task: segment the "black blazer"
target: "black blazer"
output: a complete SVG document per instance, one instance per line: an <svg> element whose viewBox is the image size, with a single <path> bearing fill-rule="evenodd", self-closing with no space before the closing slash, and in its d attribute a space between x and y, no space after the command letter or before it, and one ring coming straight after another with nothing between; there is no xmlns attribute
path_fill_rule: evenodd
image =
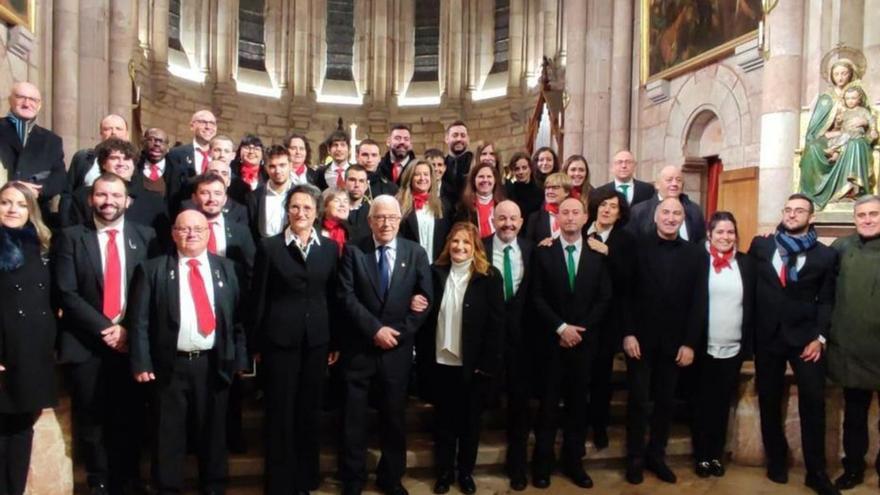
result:
<svg viewBox="0 0 880 495"><path fill-rule="evenodd" d="M399 347L412 344L416 332L423 324L434 301L430 268L425 251L414 242L398 237L396 257L387 296L382 297L376 257L376 247L371 235L357 243L350 243L346 247L339 270L338 296L349 317L353 323L340 338L340 346L364 350L378 349L372 342L374 335L382 326L389 326L402 334L398 337ZM425 296L429 302L429 307L424 311L417 313L410 310L411 298L417 294Z"/></svg>
<svg viewBox="0 0 880 495"><path fill-rule="evenodd" d="M255 262L256 251L257 251L254 241L249 230L245 225L231 221L227 215L224 219L226 244L226 252L225 257L233 261L236 266L236 273L242 290L247 291L251 290L251 284Z"/></svg>
<svg viewBox="0 0 880 495"><path fill-rule="evenodd" d="M526 221L525 234L526 239L536 244L549 237L552 235L550 225L550 215L543 207L530 215Z"/></svg>
<svg viewBox="0 0 880 495"><path fill-rule="evenodd" d="M740 357L744 359L750 359L754 355L755 321L756 268L754 260L745 253L737 252L735 258L742 282L743 294L743 309L741 330L742 334ZM705 353L708 342L708 302L713 296L707 285L707 308L705 312L706 317L705 326L706 330L702 334L703 339L700 347L701 353ZM707 282L712 270L711 263L711 256L706 252L704 258L709 267L707 271Z"/></svg>
<svg viewBox="0 0 880 495"><path fill-rule="evenodd" d="M399 189L397 185L390 180L381 175L378 171L374 172L368 172L368 176L369 188L367 192L368 197L373 198L383 195L389 195L393 196L396 195Z"/></svg>
<svg viewBox="0 0 880 495"><path fill-rule="evenodd" d="M608 253L605 259L610 277L613 296L611 306L605 318L603 331L605 335L615 342L615 348L619 348L621 344L623 335L622 333L627 321L624 316L632 310L633 285L635 270L635 260L636 238L621 225L616 225L611 231L605 243L608 247Z"/></svg>
<svg viewBox="0 0 880 495"><path fill-rule="evenodd" d="M170 212L173 216L179 211L182 202L189 198L191 192L190 179L196 175L196 171L194 159L195 148L192 142L172 148L166 155L166 194L169 204Z"/></svg>
<svg viewBox="0 0 880 495"><path fill-rule="evenodd" d="M262 352L268 347L293 348L324 346L335 347L333 322L339 311L336 296L338 246L334 241L325 237L320 237L319 244L313 244L309 250L308 258L304 259L295 244L285 245L285 234L262 239L256 263L252 296L253 322L249 325L252 333L249 342L252 352Z"/></svg>
<svg viewBox="0 0 880 495"><path fill-rule="evenodd" d="M250 186L241 179L237 177L231 177L229 185L227 189L227 196L232 200L243 206L248 204L253 191ZM261 186L264 182L260 182Z"/></svg>
<svg viewBox="0 0 880 495"><path fill-rule="evenodd" d="M70 167L67 171L67 175L68 191L74 191L84 185L85 177L95 164L96 156L95 150L91 148L83 149L76 152L71 159Z"/></svg>
<svg viewBox="0 0 880 495"><path fill-rule="evenodd" d="M485 276L475 272L471 275L464 297L462 308L461 338L462 350L462 370L465 382L469 382L475 371L479 370L487 375L494 376L500 373L503 350L504 326L504 317L503 280L499 271L490 266L490 270ZM425 324L426 340L425 355L432 363L436 363L436 337L439 309L451 267L434 265L432 269L435 302Z"/></svg>
<svg viewBox="0 0 880 495"><path fill-rule="evenodd" d="M313 184L323 191L327 189L329 186L326 180L325 175L327 171L333 164L332 163L319 167L313 171L314 180Z"/></svg>
<svg viewBox="0 0 880 495"><path fill-rule="evenodd" d="M357 242L371 235L371 232L368 221L368 215L370 206L365 201L359 208L350 210L348 218L348 242Z"/></svg>
<svg viewBox="0 0 880 495"><path fill-rule="evenodd" d="M444 160L446 165L446 170L442 178L441 196L453 205L457 204L465 187L473 158L473 153L470 151L466 151L459 155L447 155Z"/></svg>
<svg viewBox="0 0 880 495"><path fill-rule="evenodd" d="M651 199L652 197L656 197L656 190L654 185L634 178L633 181L634 184L633 199L630 205L631 207L643 202ZM616 191L614 180L597 188L597 190L605 190Z"/></svg>
<svg viewBox="0 0 880 495"><path fill-rule="evenodd" d="M81 363L96 355L101 356L112 350L102 341L101 331L114 324L103 314L103 292L104 274L96 228L93 220L63 229L55 240L55 281L59 291L63 313L63 323L59 340L60 361L68 363ZM130 295L131 281L135 268L159 250L156 234L152 228L140 225L126 217L122 233L125 250L125 263L126 289ZM129 330L129 310L120 324ZM127 305L130 309L130 298Z"/></svg>
<svg viewBox="0 0 880 495"><path fill-rule="evenodd" d="M544 192L533 180L528 183L508 182L505 185L506 194L507 198L515 202L520 208L522 218L527 219L534 213L540 210L543 204L544 198Z"/></svg>
<svg viewBox="0 0 880 495"><path fill-rule="evenodd" d="M248 208L230 197L227 197L227 202L222 211L226 221L243 225L248 230L250 226L250 213ZM192 199L187 199L181 203L181 210L197 209Z"/></svg>
<svg viewBox="0 0 880 495"><path fill-rule="evenodd" d="M168 385L174 368L180 323L180 302L179 277L187 275L178 271L178 258L176 253L147 260L136 269L132 282L126 318L131 322L129 328L132 373L153 372L159 385ZM237 323L240 289L233 262L222 257L208 254L214 294L214 309L216 325L215 341L211 362L221 380L230 384L235 372L246 369L248 365L244 333Z"/></svg>
<svg viewBox="0 0 880 495"><path fill-rule="evenodd" d="M39 200L45 212L47 203L53 197L65 191L66 187L66 170L64 159L62 140L59 136L51 131L40 126L34 125L27 139L27 145L23 147L13 124L6 118L0 118L0 160L8 171L8 181L14 181L18 180L36 183L42 186Z"/></svg>
<svg viewBox="0 0 880 495"><path fill-rule="evenodd" d="M538 332L554 345L558 342L557 328L564 323L586 327L581 345L585 342L596 342L601 322L611 302L611 283L603 256L588 248L585 238L581 249L574 291L569 290L568 274L565 254L560 239L556 239L550 247L536 247L532 263L532 283L530 292L535 313Z"/></svg>
<svg viewBox="0 0 880 495"><path fill-rule="evenodd" d="M534 251L534 244L523 238L517 238L516 242L522 255L523 275L522 279L514 297L505 302L506 333L504 340L507 347L516 349L523 341L524 316L524 311L528 298L532 275L531 269L532 255ZM494 261L493 257L494 241L495 235L483 238L484 247L490 263ZM504 266L494 266L501 274ZM503 276L502 278L502 296L503 294Z"/></svg>
<svg viewBox="0 0 880 495"><path fill-rule="evenodd" d="M807 259L798 274L798 281L788 281L784 288L772 263L776 247L774 237L759 237L753 239L749 251L756 264L756 348L769 347L776 349L784 349L788 347L801 347L823 335L828 337L834 300L838 257L834 249L819 243L805 253Z"/></svg>
<svg viewBox="0 0 880 495"><path fill-rule="evenodd" d="M626 225L627 229L636 236L642 236L650 238L656 237L656 225L654 221L655 210L660 201L655 193L651 198L632 207L629 221ZM692 202L684 193L680 198L684 207L686 228L689 236L689 242L702 246L707 237L706 224L701 207L696 203Z"/></svg>
<svg viewBox="0 0 880 495"><path fill-rule="evenodd" d="M441 207L443 214L443 218L435 218L434 223L432 253L435 260L428 260L433 263L441 253L452 225L452 210L444 203ZM400 236L419 244L419 229L417 215L414 208L403 220L400 229Z"/></svg>
<svg viewBox="0 0 880 495"><path fill-rule="evenodd" d="M403 174L403 171L408 167L416 163L416 156L414 152L410 151L408 155L408 159L405 166L401 171L397 181L393 181L393 164L395 160L391 158L392 152L388 150L381 160L377 168L378 172L389 182L399 186L399 181Z"/></svg>

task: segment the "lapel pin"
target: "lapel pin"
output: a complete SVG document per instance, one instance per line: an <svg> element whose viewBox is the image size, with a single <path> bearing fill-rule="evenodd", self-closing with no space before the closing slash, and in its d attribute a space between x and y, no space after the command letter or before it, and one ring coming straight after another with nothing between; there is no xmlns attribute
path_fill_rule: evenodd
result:
<svg viewBox="0 0 880 495"><path fill-rule="evenodd" d="M405 262L401 262L401 268L406 267L406 263Z"/></svg>
<svg viewBox="0 0 880 495"><path fill-rule="evenodd" d="M169 274L171 280L175 280L175 271L170 269Z"/></svg>
<svg viewBox="0 0 880 495"><path fill-rule="evenodd" d="M132 250L136 250L137 248L137 247L130 238L129 240L128 238L128 244L130 249Z"/></svg>

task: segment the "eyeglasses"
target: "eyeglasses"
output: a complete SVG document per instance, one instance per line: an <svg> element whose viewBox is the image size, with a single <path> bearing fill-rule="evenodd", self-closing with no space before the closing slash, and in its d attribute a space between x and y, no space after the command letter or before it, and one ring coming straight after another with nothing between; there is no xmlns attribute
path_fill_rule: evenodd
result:
<svg viewBox="0 0 880 495"><path fill-rule="evenodd" d="M257 145L246 145L241 147L242 150L249 151L253 151L262 150L262 147Z"/></svg>
<svg viewBox="0 0 880 495"><path fill-rule="evenodd" d="M787 215L794 213L799 216L808 214L810 213L808 209L802 208L795 208L787 207L783 209L783 213Z"/></svg>
<svg viewBox="0 0 880 495"><path fill-rule="evenodd" d="M383 223L387 223L391 224L399 222L401 220L401 216L397 215L375 215L370 217L378 223L382 224Z"/></svg>
<svg viewBox="0 0 880 495"><path fill-rule="evenodd" d="M200 235L205 233L208 229L204 227L178 227L173 227L173 231L179 234L187 234L194 233Z"/></svg>
<svg viewBox="0 0 880 495"><path fill-rule="evenodd" d="M27 95L14 94L13 97L17 100L22 101L32 102L30 103L38 104L42 101L40 97L27 96Z"/></svg>
<svg viewBox="0 0 880 495"><path fill-rule="evenodd" d="M202 120L195 120L194 123L205 126L211 126L215 127L217 125L216 121Z"/></svg>

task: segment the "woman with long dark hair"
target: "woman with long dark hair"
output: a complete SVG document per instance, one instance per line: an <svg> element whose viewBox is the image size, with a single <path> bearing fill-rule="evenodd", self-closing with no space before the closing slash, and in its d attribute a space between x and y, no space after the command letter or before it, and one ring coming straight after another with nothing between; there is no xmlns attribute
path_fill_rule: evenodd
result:
<svg viewBox="0 0 880 495"><path fill-rule="evenodd" d="M248 134L241 139L235 158L230 165L233 176L239 178L250 187L251 191L255 190L267 180L262 167L263 163L264 146L260 138L256 135Z"/></svg>
<svg viewBox="0 0 880 495"><path fill-rule="evenodd" d="M494 206L499 202L505 199L504 190L498 169L490 164L486 163L478 163L473 167L468 175L468 180L459 207L457 220L469 221L478 227L481 238L492 235L495 230L493 219Z"/></svg>
<svg viewBox="0 0 880 495"><path fill-rule="evenodd" d="M559 171L560 167L559 159L555 151L549 147L541 147L534 152L532 160L535 165L535 169L534 179L539 186L543 187L544 181L548 176Z"/></svg>
<svg viewBox="0 0 880 495"><path fill-rule="evenodd" d="M535 179L535 166L529 155L523 152L517 152L511 158L506 168L511 177L505 184L507 197L516 203L520 207L522 218L528 218L534 212L540 209L543 199L543 192Z"/></svg>

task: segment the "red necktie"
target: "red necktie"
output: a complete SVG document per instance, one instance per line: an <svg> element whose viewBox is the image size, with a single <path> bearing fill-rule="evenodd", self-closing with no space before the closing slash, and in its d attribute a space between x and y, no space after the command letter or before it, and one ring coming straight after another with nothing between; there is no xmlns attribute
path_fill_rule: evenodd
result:
<svg viewBox="0 0 880 495"><path fill-rule="evenodd" d="M210 158L208 150L203 150L199 149L198 151L203 157L200 170L196 170L197 173L204 173L207 167L210 163Z"/></svg>
<svg viewBox="0 0 880 495"><path fill-rule="evenodd" d="M401 169L401 165L399 161L395 161L393 164L392 169L392 178L393 182L397 183L400 175Z"/></svg>
<svg viewBox="0 0 880 495"><path fill-rule="evenodd" d="M782 287L786 287L787 281L787 268L785 264L786 263L783 263L778 275Z"/></svg>
<svg viewBox="0 0 880 495"><path fill-rule="evenodd" d="M215 233L215 227L219 222L209 222L209 238L207 248L210 254L217 254L217 243Z"/></svg>
<svg viewBox="0 0 880 495"><path fill-rule="evenodd" d="M159 169L157 165L155 164L150 164L150 174L149 179L154 182L159 180L160 178Z"/></svg>
<svg viewBox="0 0 880 495"><path fill-rule="evenodd" d="M338 169L337 167L336 186L337 189L344 189L345 183L344 174L344 170L340 166Z"/></svg>
<svg viewBox="0 0 880 495"><path fill-rule="evenodd" d="M121 265L119 253L115 239L118 231L114 229L106 230L108 237L106 246L104 276L103 309L103 313L107 318L112 320L121 313Z"/></svg>
<svg viewBox="0 0 880 495"><path fill-rule="evenodd" d="M188 276L189 285L195 308L197 318L199 333L206 337L213 333L216 325L213 310L210 303L206 289L205 282L200 272L199 268L200 262L194 258L186 261L190 268Z"/></svg>

